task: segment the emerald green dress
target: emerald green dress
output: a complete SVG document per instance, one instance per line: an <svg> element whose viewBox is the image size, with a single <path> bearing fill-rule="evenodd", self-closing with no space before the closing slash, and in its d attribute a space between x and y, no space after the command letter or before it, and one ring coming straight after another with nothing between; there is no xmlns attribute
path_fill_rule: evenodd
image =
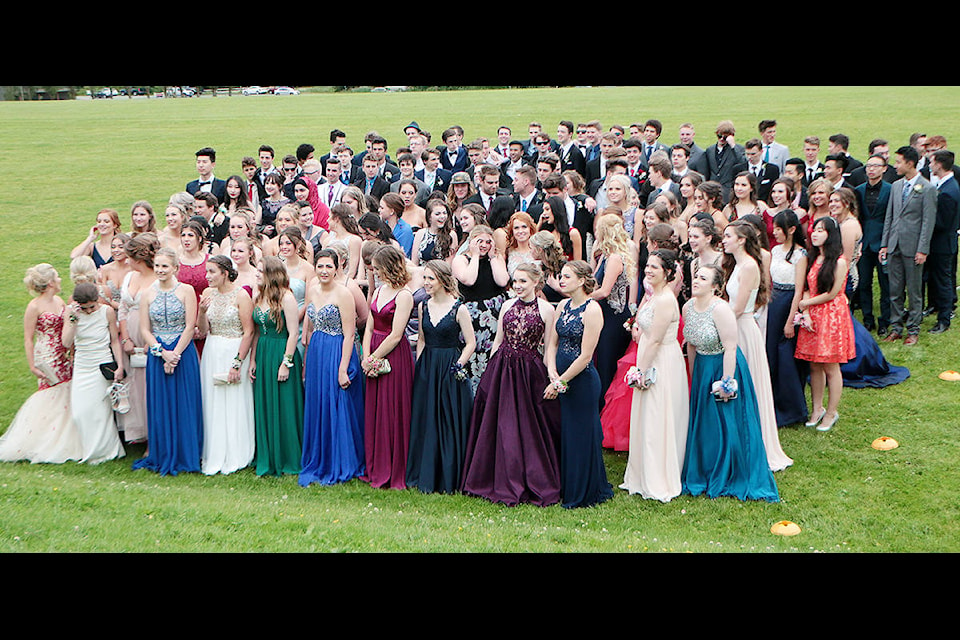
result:
<svg viewBox="0 0 960 640"><path fill-rule="evenodd" d="M289 334L284 325L278 333L276 324L267 311L255 307L253 313L254 322L259 333L256 352L256 377L253 385L256 445L256 475L261 476L266 475L299 474L301 470L302 442L304 407L304 393L302 383L302 359L298 350L294 350L294 365L286 381L278 382L277 373L283 359Z"/></svg>

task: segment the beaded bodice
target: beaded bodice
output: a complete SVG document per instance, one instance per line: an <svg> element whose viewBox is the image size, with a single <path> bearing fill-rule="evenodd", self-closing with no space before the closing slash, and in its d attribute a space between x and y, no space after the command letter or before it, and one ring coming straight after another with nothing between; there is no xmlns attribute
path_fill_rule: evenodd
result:
<svg viewBox="0 0 960 640"><path fill-rule="evenodd" d="M160 288L158 282L153 285L156 295L149 308L149 314L151 325L151 331L156 335L168 339L181 335L186 327L186 310L184 305L176 295L176 288L166 291Z"/></svg>
<svg viewBox="0 0 960 640"><path fill-rule="evenodd" d="M625 267L619 275L606 300L606 302L614 312L618 314L623 312L627 306L627 302L629 286L628 276ZM604 278L607 261L605 257L600 263L597 269L595 277L598 283L602 283Z"/></svg>
<svg viewBox="0 0 960 640"><path fill-rule="evenodd" d="M336 304L327 304L323 305L318 308L311 302L307 307L305 314L307 318L311 321L313 333L322 333L333 336L343 336L342 320L339 308Z"/></svg>
<svg viewBox="0 0 960 640"><path fill-rule="evenodd" d="M270 315L269 308L254 307L253 316L254 322L259 332L260 339L277 339L286 341L289 336L285 323L278 326Z"/></svg>
<svg viewBox="0 0 960 640"><path fill-rule="evenodd" d="M581 346L584 329L582 315L590 300L575 308L569 302L563 309L556 321L556 330L558 337L558 355L571 361L579 357L581 353Z"/></svg>
<svg viewBox="0 0 960 640"><path fill-rule="evenodd" d="M654 320L654 305L651 299L650 302L646 304L638 311L636 319L637 324L643 332L647 332L652 328ZM663 339L663 344L669 344L676 341L676 337L679 329L679 319L672 320ZM659 295L673 295L672 293L666 292Z"/></svg>
<svg viewBox="0 0 960 640"><path fill-rule="evenodd" d="M425 346L429 348L460 348L460 326L456 319L457 311L461 303L458 301L453 305L452 309L441 318L435 320L431 315L428 300L421 302L422 316L423 320L421 326L424 336Z"/></svg>
<svg viewBox="0 0 960 640"><path fill-rule="evenodd" d="M546 326L540 314L538 300L535 298L528 302L517 299L503 315L503 340L500 350L518 355L534 355L539 357L539 349L542 342Z"/></svg>
<svg viewBox="0 0 960 640"><path fill-rule="evenodd" d="M210 292L210 303L206 313L210 329L209 334L227 338L240 338L243 334L243 330L236 304L236 298L239 288L227 293L221 293L215 289Z"/></svg>
<svg viewBox="0 0 960 640"><path fill-rule="evenodd" d="M725 352L720 338L719 333L713 318L713 308L721 301L717 300L713 301L705 311L699 311L695 308L693 299L686 305L684 317L684 336L687 343L694 346L698 354L705 355L715 355Z"/></svg>

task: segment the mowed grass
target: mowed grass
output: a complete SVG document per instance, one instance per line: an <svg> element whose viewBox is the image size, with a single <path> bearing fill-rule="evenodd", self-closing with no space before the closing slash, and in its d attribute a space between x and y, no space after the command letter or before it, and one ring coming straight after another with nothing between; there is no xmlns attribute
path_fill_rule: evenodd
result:
<svg viewBox="0 0 960 640"><path fill-rule="evenodd" d="M957 414L960 386L936 378L941 371L960 368L957 329L936 337L924 334L918 347L884 346L888 359L911 368L910 380L884 390L844 390L839 427L829 435L798 427L781 430L781 442L796 465L776 475L782 501L775 505L682 497L664 506L618 492L614 500L589 510L506 508L468 497L374 490L358 481L335 487L302 489L293 478L258 478L249 469L233 475L161 477L129 469L143 447L128 447L128 458L99 466L0 464L0 549L7 551L308 552L898 552L959 550ZM195 176L193 152L208 144L218 150L217 176L239 173L241 158L268 142L281 156L310 141L324 154L330 128L341 128L358 151L365 133L375 129L387 138L391 155L403 140L402 128L413 119L438 138L447 125L462 124L469 140L482 134L494 139L498 125L512 126L516 137L525 137L527 123L537 119L552 133L560 119L627 125L655 117L664 122L664 142L674 143L680 123L693 122L700 146L707 148L718 120L733 119L741 142L754 135L760 119L777 118L780 139L798 156L805 135L827 136L841 131L851 137L853 155L864 161L869 140L882 136L896 149L915 131L944 135L951 144L959 139L960 88L952 87L627 87L390 94L330 94L162 100L111 100L38 103L0 103L0 132L6 148L0 162L5 177L0 196L0 426L4 429L36 384L27 370L22 341L22 311L29 298L20 281L27 267L42 261L54 264L66 279L70 250L83 239L99 208L114 207L128 226L130 204L144 198L161 210L168 197ZM627 454L606 453L609 481L620 484ZM803 533L790 539L772 535L769 527L782 519L799 523ZM901 448L883 453L870 447L879 435L897 438Z"/></svg>

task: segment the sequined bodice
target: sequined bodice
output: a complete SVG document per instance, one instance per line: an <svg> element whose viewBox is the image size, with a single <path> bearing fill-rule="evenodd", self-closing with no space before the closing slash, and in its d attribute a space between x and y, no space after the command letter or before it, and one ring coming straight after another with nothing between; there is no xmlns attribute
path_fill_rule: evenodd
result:
<svg viewBox="0 0 960 640"><path fill-rule="evenodd" d="M539 350L544 334L546 326L540 314L538 301L535 297L532 301L527 302L517 299L503 315L503 327L504 335L501 350L518 355L532 355L539 357Z"/></svg>
<svg viewBox="0 0 960 640"><path fill-rule="evenodd" d="M648 332L653 325L654 319L654 306L652 298L649 303L645 304L638 312L636 319L638 325L643 332ZM673 319L670 324L663 339L663 344L670 344L675 342L679 329L679 319ZM671 293L662 293L659 295L674 295Z"/></svg>
<svg viewBox="0 0 960 640"><path fill-rule="evenodd" d="M606 303L617 314L621 313L626 309L628 296L629 284L626 269L624 268L619 275L614 285L606 299ZM595 275L598 284L602 284L605 274L607 259L605 258L600 262Z"/></svg>
<svg viewBox="0 0 960 640"><path fill-rule="evenodd" d="M696 310L693 300L687 303L684 316L684 336L687 342L695 347L698 354L707 355L715 355L725 352L713 317L713 309L720 301L716 300L703 312Z"/></svg>
<svg viewBox="0 0 960 640"><path fill-rule="evenodd" d="M421 307L423 320L421 326L424 336L425 346L429 348L460 348L460 326L456 319L457 311L461 303L457 301L449 312L439 319L434 318L431 314L428 301L423 301Z"/></svg>
<svg viewBox="0 0 960 640"><path fill-rule="evenodd" d="M313 333L322 333L334 336L343 336L342 319L338 305L332 304L327 304L323 305L318 308L311 302L307 307L305 314L312 324Z"/></svg>
<svg viewBox="0 0 960 640"><path fill-rule="evenodd" d="M584 330L582 315L590 301L588 301L573 309L569 302L558 317L555 325L558 338L558 355L571 362L580 356L582 339Z"/></svg>
<svg viewBox="0 0 960 640"><path fill-rule="evenodd" d="M278 327L271 316L269 308L255 307L253 313L254 322L259 332L260 339L276 339L286 341L289 335L285 323Z"/></svg>
<svg viewBox="0 0 960 640"><path fill-rule="evenodd" d="M171 338L181 335L186 327L186 308L176 295L175 290L165 291L160 288L158 283L153 283L156 295L149 308L149 314L151 325L151 330L155 335L167 338Z"/></svg>
<svg viewBox="0 0 960 640"><path fill-rule="evenodd" d="M227 293L221 293L213 288L210 293L210 304L206 313L210 328L209 334L227 338L242 338L243 330L236 304L236 298L239 288Z"/></svg>

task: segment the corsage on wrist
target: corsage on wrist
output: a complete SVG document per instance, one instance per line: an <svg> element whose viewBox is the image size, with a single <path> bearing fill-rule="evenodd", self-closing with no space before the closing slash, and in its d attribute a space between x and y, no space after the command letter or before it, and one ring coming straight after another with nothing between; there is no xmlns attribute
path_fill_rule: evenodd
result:
<svg viewBox="0 0 960 640"><path fill-rule="evenodd" d="M294 366L294 357L291 353L290 355L284 355L282 362L288 369L292 369Z"/></svg>
<svg viewBox="0 0 960 640"><path fill-rule="evenodd" d="M240 370L242 366L242 360L238 354L233 360L231 366L232 369L236 370Z"/></svg>
<svg viewBox="0 0 960 640"><path fill-rule="evenodd" d="M463 365L458 362L454 362L451 366L450 370L454 377L458 381L465 381L467 378L467 373Z"/></svg>
<svg viewBox="0 0 960 640"><path fill-rule="evenodd" d="M163 346L159 343L154 343L149 349L150 354L157 357L162 357L163 353Z"/></svg>
<svg viewBox="0 0 960 640"><path fill-rule="evenodd" d="M567 392L569 387L568 383L558 378L552 382L555 391L559 394L563 394Z"/></svg>

